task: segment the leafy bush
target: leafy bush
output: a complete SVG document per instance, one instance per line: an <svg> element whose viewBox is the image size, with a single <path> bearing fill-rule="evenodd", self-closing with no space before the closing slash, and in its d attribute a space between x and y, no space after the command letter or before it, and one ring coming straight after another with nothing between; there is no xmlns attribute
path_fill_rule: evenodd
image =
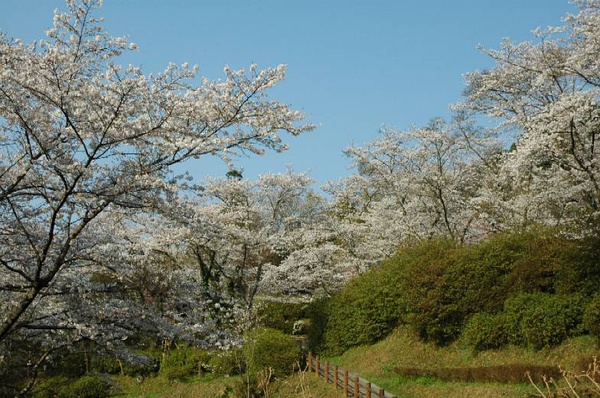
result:
<svg viewBox="0 0 600 398"><path fill-rule="evenodd" d="M589 297L593 297L596 293L600 291L600 237L591 236L577 241L571 241L562 254L561 257L562 266L557 277L557 292L565 294L577 293Z"/></svg>
<svg viewBox="0 0 600 398"><path fill-rule="evenodd" d="M460 331L463 321L463 315L460 310L454 289L450 283L454 282L448 278L448 270L453 261L457 248L454 242L447 240L440 239L429 241L403 251L401 255L404 264L403 277L398 286L407 309L408 315L406 319L413 327L423 340L444 344L454 339Z"/></svg>
<svg viewBox="0 0 600 398"><path fill-rule="evenodd" d="M409 255L401 253L364 274L352 280L339 292L333 296L327 304L327 323L324 339L324 352L330 355L337 355L351 347L366 344L371 344L385 337L399 324L403 322L406 314L406 307L400 286L404 277L402 272L406 267L405 263L412 260ZM316 327L314 323L311 327Z"/></svg>
<svg viewBox="0 0 600 398"><path fill-rule="evenodd" d="M596 294L587 304L584 311L583 318L583 326L586 330L600 339L600 294Z"/></svg>
<svg viewBox="0 0 600 398"><path fill-rule="evenodd" d="M462 342L477 352L492 349L498 349L508 344L509 339L506 322L506 316L502 313L498 314L482 313L477 313L469 319L463 330L461 337Z"/></svg>
<svg viewBox="0 0 600 398"><path fill-rule="evenodd" d="M325 339L330 310L329 311L330 298L321 298L310 303L305 314L310 321L310 326L308 329L308 350L313 353L317 354L325 350Z"/></svg>
<svg viewBox="0 0 600 398"><path fill-rule="evenodd" d="M505 304L505 313L509 334L509 341L515 345L528 346L538 349L548 346L558 345L568 337L582 333L582 329L584 302L581 296L575 295L555 295L544 293L524 293L507 300Z"/></svg>
<svg viewBox="0 0 600 398"><path fill-rule="evenodd" d="M559 276L564 274L563 270L570 267L565 261L568 253L578 246L573 242L553 235L553 230L531 230L496 235L476 245L456 247L442 241L433 241L425 244L421 250L428 248L433 252L430 256L411 263L402 287L411 315L407 318L417 331L422 339L442 345L452 342L460 335L467 321L475 314L485 312L493 314L502 311L504 302L510 297L526 292L530 293L543 292L552 293L561 285L558 280ZM487 345L485 336L474 337L473 343Z"/></svg>
<svg viewBox="0 0 600 398"><path fill-rule="evenodd" d="M299 360L300 356L300 350L293 337L285 334L279 330L267 328L259 328L251 331L245 336L244 353L247 366L247 371L250 376L254 376L272 368L274 377L280 377L291 374Z"/></svg>
<svg viewBox="0 0 600 398"><path fill-rule="evenodd" d="M298 320L306 317L306 313L308 304L304 303L294 303L270 301L260 301L256 307L256 315L258 319L258 324L261 326L280 330L286 334L292 334L294 323Z"/></svg>
<svg viewBox="0 0 600 398"><path fill-rule="evenodd" d="M509 312L511 317L507 330L509 341L521 345L543 346L557 344L566 336L578 332L575 328L580 328L582 310L578 305L567 302L579 295L589 295L600 290L600 246L595 238L571 240L559 235L556 230L540 228L495 235L475 245L461 246L446 239L433 239L404 247L394 257L353 280L329 301L327 328L325 336L325 354L337 355L353 346L373 343L384 337L399 323L408 323L416 330L421 339L443 345L450 343L462 335L468 320L478 313L496 314L505 311L504 303L508 300L529 293L536 311L530 312L523 310ZM506 338L499 331L485 326L485 322L500 322L502 317L485 319L482 314L472 320L465 338L475 349L486 349L505 344ZM544 294L551 298L541 301ZM539 333L534 330L542 328L545 332Z"/></svg>
<svg viewBox="0 0 600 398"><path fill-rule="evenodd" d="M512 296L522 293L534 293L538 292L549 293L554 293L561 289L559 280L566 266L569 253L576 249L575 242L560 236L553 229L538 229L531 231L503 235L517 240L515 244L515 251L519 253L511 265L511 270L507 278L505 286L508 294ZM568 293L563 288L562 293Z"/></svg>
<svg viewBox="0 0 600 398"><path fill-rule="evenodd" d="M182 346L172 350L168 351L164 357L161 363L160 373L170 379L179 379L200 374L208 370L211 357L208 352L199 348L186 346Z"/></svg>

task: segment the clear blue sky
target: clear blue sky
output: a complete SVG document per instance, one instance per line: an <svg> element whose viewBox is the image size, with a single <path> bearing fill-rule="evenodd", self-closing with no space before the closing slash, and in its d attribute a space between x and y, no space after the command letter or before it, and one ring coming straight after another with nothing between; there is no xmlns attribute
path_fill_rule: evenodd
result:
<svg viewBox="0 0 600 398"><path fill-rule="evenodd" d="M104 16L106 29L113 35L126 35L140 47L130 62L141 66L146 73L155 73L163 69L168 62L198 64L202 75L215 79L222 77L223 65L242 69L254 62L260 67L288 64L287 78L271 93L274 97L306 113L309 121L318 125L317 129L300 137L287 139L290 151L241 160L245 178L254 178L259 174L284 172L289 164L298 172L308 171L318 183L334 181L351 172L341 150L351 145L360 145L377 138L380 127L386 125L400 129L424 124L434 116L447 116L447 106L459 100L464 86L463 73L493 65L477 49L478 43L487 48L498 48L504 36L519 41L532 39L531 30L539 26L558 25L566 12L576 12L576 8L566 0L221 0L105 0L100 12ZM0 0L0 30L26 42L43 37L45 30L51 26L54 8L64 9L64 0ZM194 176L224 175L228 168L213 160L189 165Z"/></svg>

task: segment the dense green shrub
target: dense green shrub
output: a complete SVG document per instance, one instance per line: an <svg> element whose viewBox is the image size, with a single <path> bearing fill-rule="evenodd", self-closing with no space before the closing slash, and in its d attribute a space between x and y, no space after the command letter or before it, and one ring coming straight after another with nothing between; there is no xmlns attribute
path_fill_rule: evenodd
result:
<svg viewBox="0 0 600 398"><path fill-rule="evenodd" d="M370 271L350 281L342 290L332 297L328 306L329 315L325 335L325 353L336 356L351 347L363 344L371 344L386 336L401 322L405 313L405 307L402 303L402 296L399 288L403 258L397 256L374 268Z"/></svg>
<svg viewBox="0 0 600 398"><path fill-rule="evenodd" d="M328 298L320 298L310 303L307 309L306 315L310 322L310 326L308 329L308 350L314 354L318 354L322 352L326 349L326 343L325 341L327 326L329 319L330 309L329 311L330 299Z"/></svg>
<svg viewBox="0 0 600 398"><path fill-rule="evenodd" d="M188 346L180 346L173 350L170 350L165 354L161 363L160 374L161 374L170 379L179 379L200 374L208 371L211 357L210 353L200 348Z"/></svg>
<svg viewBox="0 0 600 398"><path fill-rule="evenodd" d="M409 245L400 250L396 256L349 282L345 288L330 299L323 319L327 319L325 339L315 339L326 343L320 347L327 354L336 355L353 346L372 343L384 337L399 323L409 323L423 339L441 345L450 343L462 335L475 349L486 349L500 346L506 342L537 347L556 344L567 336L579 333L581 329L582 308L578 296L591 296L600 290L600 242L597 237L578 240L568 239L553 229L538 228L495 235L477 244L460 246L450 240L434 239ZM486 322L501 323L505 316L509 317L505 335L495 328L486 326ZM523 300L521 309L512 308ZM468 331L463 333L469 319ZM589 318L594 312L591 308Z"/></svg>
<svg viewBox="0 0 600 398"><path fill-rule="evenodd" d="M503 313L496 314L484 313L477 313L471 317L465 326L462 332L461 339L462 343L468 346L477 352L492 349L498 349L508 344L509 340L506 317Z"/></svg>
<svg viewBox="0 0 600 398"><path fill-rule="evenodd" d="M515 345L532 347L538 349L559 344L569 337L582 333L584 302L580 295L554 295L546 293L524 293L508 299L505 303L505 313L510 342Z"/></svg>
<svg viewBox="0 0 600 398"><path fill-rule="evenodd" d="M261 372L265 372L272 368L274 377L281 377L292 373L300 358L300 350L293 337L285 334L279 330L267 328L258 328L249 332L245 337L244 349L243 350L247 367L247 371L250 376L255 376Z"/></svg>
<svg viewBox="0 0 600 398"><path fill-rule="evenodd" d="M406 319L418 333L422 339L442 344L451 341L459 334L463 321L463 315L460 311L454 289L450 283L454 282L448 277L448 270L454 260L454 253L458 250L454 242L447 240L437 240L426 241L415 247L408 248L401 252L401 256L404 269L400 270L402 277L397 287L406 306L408 314Z"/></svg>
<svg viewBox="0 0 600 398"><path fill-rule="evenodd" d="M549 293L554 293L558 291L559 276L564 268L568 257L566 254L575 249L574 242L560 236L554 229L538 229L533 231L505 234L501 235L506 237L516 239L514 251L518 253L512 264L510 273L507 277L505 286L508 294L512 296L522 293L534 293L538 292Z"/></svg>
<svg viewBox="0 0 600 398"><path fill-rule="evenodd" d="M560 284L558 279L569 266L566 255L577 248L575 242L553 235L553 230L535 230L496 235L478 244L471 246L452 246L442 241L433 241L422 246L439 255L422 258L424 261L415 261L410 263L402 287L410 312L409 321L424 340L432 341L440 345L450 343L460 335L467 320L475 314L483 312L494 313L502 311L505 300L521 293L555 292ZM574 286L575 282L568 283Z"/></svg>
<svg viewBox="0 0 600 398"><path fill-rule="evenodd" d="M591 236L580 240L570 241L561 256L562 265L557 276L557 292L565 294L577 293L585 296L592 297L600 290L600 237Z"/></svg>
<svg viewBox="0 0 600 398"><path fill-rule="evenodd" d="M260 326L281 330L286 334L292 334L294 323L298 320L307 317L307 312L308 304L304 303L295 303L272 301L259 301L256 306L256 316Z"/></svg>
<svg viewBox="0 0 600 398"><path fill-rule="evenodd" d="M594 335L600 339L600 293L591 298L586 305L583 316L583 326L590 334Z"/></svg>
<svg viewBox="0 0 600 398"><path fill-rule="evenodd" d="M330 355L336 355L353 346L373 343L383 338L397 326L406 322L418 322L417 317L424 312L417 308L421 304L428 305L426 295L432 284L439 282L435 275L440 275L437 268L456 244L451 241L442 239L422 242L404 247L393 257L349 282L344 289L332 297L328 304L328 319L325 337L325 352ZM407 318L411 311L411 318Z"/></svg>

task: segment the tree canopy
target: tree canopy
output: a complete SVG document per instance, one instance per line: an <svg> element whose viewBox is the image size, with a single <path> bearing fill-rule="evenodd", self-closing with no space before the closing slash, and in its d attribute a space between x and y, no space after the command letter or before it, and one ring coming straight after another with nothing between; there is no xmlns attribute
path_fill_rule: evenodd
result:
<svg viewBox="0 0 600 398"><path fill-rule="evenodd" d="M145 333L168 339L185 339L198 344L228 346L250 324L256 297L286 301L331 294L350 279L392 257L403 245L440 238L465 246L499 233L545 225L574 239L598 235L600 168L596 139L600 126L600 1L578 0L579 14L566 16L562 26L537 31L532 42L503 42L499 50L482 50L496 62L492 69L466 74L467 89L448 120L433 117L428 125L402 130L385 127L377 140L344 151L356 172L318 191L308 174L290 170L248 181L234 165L237 154L286 150L282 135L294 136L313 129L301 113L269 97L269 90L284 78L285 67L241 70L224 69L224 80L201 79L197 66L168 64L162 73L147 76L138 66L120 64L123 55L136 47L125 38L108 36L98 15L101 0L67 0L66 12L57 12L46 39L28 45L0 35L0 348L14 357L26 345L23 361L35 371L50 359L54 351L86 340L112 352L130 337ZM177 174L173 166L204 156L216 156L228 163L231 171L225 176L194 182L187 173ZM32 385L18 386L24 392Z"/></svg>

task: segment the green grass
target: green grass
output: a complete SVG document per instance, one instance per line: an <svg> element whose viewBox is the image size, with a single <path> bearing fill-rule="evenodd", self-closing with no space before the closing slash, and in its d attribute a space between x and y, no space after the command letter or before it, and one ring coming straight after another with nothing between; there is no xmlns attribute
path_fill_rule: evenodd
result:
<svg viewBox="0 0 600 398"><path fill-rule="evenodd" d="M600 355L595 337L585 336L569 339L560 346L538 350L510 347L500 350L475 353L457 343L442 348L421 342L407 327L400 327L378 344L350 349L341 356L327 359L351 371L359 373L365 378L402 398L436 398L440 397L455 398L471 397L486 398L521 398L535 394L534 388L527 382L515 383L444 381L434 377L410 377L398 375L395 368L414 368L430 370L461 368L476 368L506 366L518 364L537 365L557 365L570 370L577 370L583 360ZM122 392L115 396L126 398L211 398L236 397L233 393L242 381L241 377L200 377L178 382L160 376L147 378L141 382L133 378L121 377L116 380L122 388ZM269 398L342 398L343 394L311 373L301 373L289 378L277 381L268 386Z"/></svg>
<svg viewBox="0 0 600 398"><path fill-rule="evenodd" d="M118 385L122 388L121 392L112 396L123 398L223 398L227 397L235 398L236 385L242 382L241 377L202 378L191 379L184 382L178 382L170 381L163 377L154 377L146 378L142 382L130 377L120 377L116 380ZM268 386L269 398L344 398L341 390L335 390L333 386L316 377L316 375L307 373L300 373L288 378L274 382Z"/></svg>
<svg viewBox="0 0 600 398"><path fill-rule="evenodd" d="M141 380L130 377L120 377L116 378L116 383L122 390L112 396L124 398L165 398L169 397L178 398L220 398L226 396L226 391L233 388L236 382L240 381L240 377L220 378L199 378L183 381L172 381L160 376L150 377Z"/></svg>
<svg viewBox="0 0 600 398"><path fill-rule="evenodd" d="M522 397L535 392L530 383L517 383L463 382L459 381L447 382L431 377L410 378L398 375L394 368L415 368L429 370L452 368L475 368L516 364L539 365L558 365L566 369L578 369L583 359L599 355L595 338L588 336L584 336L568 340L558 347L542 349L538 351L514 347L510 347L500 350L475 353L457 343L442 348L421 342L408 328L402 327L397 329L386 339L374 345L350 349L341 356L327 359L361 375L399 397L427 398L440 397L456 398L463 397Z"/></svg>

